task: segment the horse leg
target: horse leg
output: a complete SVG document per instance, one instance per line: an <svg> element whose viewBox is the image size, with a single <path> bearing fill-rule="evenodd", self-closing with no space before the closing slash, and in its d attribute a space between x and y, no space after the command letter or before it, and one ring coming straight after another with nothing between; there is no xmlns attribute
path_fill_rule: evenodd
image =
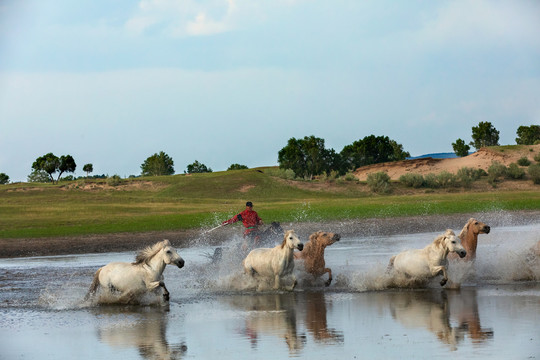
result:
<svg viewBox="0 0 540 360"><path fill-rule="evenodd" d="M446 267L442 266L437 266L432 268L432 275L435 276L442 274L443 276L442 280L440 281L440 285L443 286L447 283L448 279L447 270L446 272Z"/></svg>
<svg viewBox="0 0 540 360"><path fill-rule="evenodd" d="M134 301L135 297L135 293L132 291L127 291L123 293L121 293L123 294L119 297L118 302L124 304L132 304Z"/></svg>
<svg viewBox="0 0 540 360"><path fill-rule="evenodd" d="M165 285L163 281L162 282L161 280L160 285L163 289L163 297L164 301L168 302L170 298L170 294Z"/></svg>
<svg viewBox="0 0 540 360"><path fill-rule="evenodd" d="M325 282L325 286L327 287L331 284L332 280L332 272L330 268L324 268L323 273L323 275L326 271L327 272L329 276L328 280Z"/></svg>
<svg viewBox="0 0 540 360"><path fill-rule="evenodd" d="M295 288L297 284L297 280L295 276L294 275L290 276L292 277L293 282L291 287L290 288L291 291L295 289L293 288Z"/></svg>
<svg viewBox="0 0 540 360"><path fill-rule="evenodd" d="M275 277L274 289L277 290L279 289L280 285L280 278L279 274L276 274Z"/></svg>

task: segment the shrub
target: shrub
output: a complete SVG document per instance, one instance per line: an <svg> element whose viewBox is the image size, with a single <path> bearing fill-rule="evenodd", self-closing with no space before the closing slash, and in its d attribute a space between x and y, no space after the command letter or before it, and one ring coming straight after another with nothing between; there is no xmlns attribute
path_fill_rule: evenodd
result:
<svg viewBox="0 0 540 360"><path fill-rule="evenodd" d="M357 178L353 173L349 172L343 176L343 179L346 181L357 181Z"/></svg>
<svg viewBox="0 0 540 360"><path fill-rule="evenodd" d="M440 187L437 177L438 176L432 173L430 173L424 176L424 186L428 188L435 189Z"/></svg>
<svg viewBox="0 0 540 360"><path fill-rule="evenodd" d="M519 167L517 163L513 163L508 166L506 173L506 176L511 179L520 179L524 178L525 174L525 170L520 167Z"/></svg>
<svg viewBox="0 0 540 360"><path fill-rule="evenodd" d="M408 187L419 188L423 186L424 184L424 177L420 174L412 173L408 173L410 174L405 174L400 176L399 181L401 183Z"/></svg>
<svg viewBox="0 0 540 360"><path fill-rule="evenodd" d="M119 175L114 175L108 178L107 179L107 185L112 186L116 186L121 185L123 181L122 180Z"/></svg>
<svg viewBox="0 0 540 360"><path fill-rule="evenodd" d="M529 163L531 163L527 157L521 157L519 160L518 158L517 165L522 166L527 166L531 164Z"/></svg>
<svg viewBox="0 0 540 360"><path fill-rule="evenodd" d="M391 191L390 183L390 179L389 175L385 172L377 172L368 174L367 179L367 183L371 191L378 193L390 193Z"/></svg>
<svg viewBox="0 0 540 360"><path fill-rule="evenodd" d="M488 169L488 182L494 187L496 186L496 182L497 182L506 175L507 170L506 166L496 161L492 161L492 162Z"/></svg>
<svg viewBox="0 0 540 360"><path fill-rule="evenodd" d="M440 187L445 188L455 187L458 181L457 180L457 176L453 174L446 171L443 171L437 175L437 180L439 184Z"/></svg>
<svg viewBox="0 0 540 360"><path fill-rule="evenodd" d="M279 177L280 178L289 180L293 180L297 177L296 176L293 170L291 169L269 168L264 170L264 172L271 176Z"/></svg>
<svg viewBox="0 0 540 360"><path fill-rule="evenodd" d="M458 171L456 176L460 184L465 187L470 187L472 183L476 180L477 172L475 169L468 167L463 167L458 170Z"/></svg>
<svg viewBox="0 0 540 360"><path fill-rule="evenodd" d="M480 168L479 168L475 170L474 175L474 179L477 180L484 176L486 176L488 175L486 171L484 169Z"/></svg>
<svg viewBox="0 0 540 360"><path fill-rule="evenodd" d="M540 163L540 153L539 153L534 156L534 160L539 163Z"/></svg>
<svg viewBox="0 0 540 360"><path fill-rule="evenodd" d="M540 184L540 164L533 164L528 167L528 173L532 180L534 184Z"/></svg>

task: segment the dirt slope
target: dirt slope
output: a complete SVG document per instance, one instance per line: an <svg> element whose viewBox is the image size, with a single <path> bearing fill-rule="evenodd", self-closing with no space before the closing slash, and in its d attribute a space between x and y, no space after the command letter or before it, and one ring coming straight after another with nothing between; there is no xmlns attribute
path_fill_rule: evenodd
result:
<svg viewBox="0 0 540 360"><path fill-rule="evenodd" d="M385 163L371 165L360 168L354 173L360 181L366 180L368 174L382 171L387 173L392 180L398 180L400 176L409 173L417 173L423 175L430 173L439 173L443 171L447 171L451 173L456 173L462 167L480 168L487 170L493 161L497 161L507 166L522 157L527 157L532 163L536 163L533 159L536 154L540 153L540 145L532 145L528 146L522 146L515 148L507 149L502 146L499 150L495 150L488 148L481 148L476 152L465 157L446 159L440 159L426 158Z"/></svg>

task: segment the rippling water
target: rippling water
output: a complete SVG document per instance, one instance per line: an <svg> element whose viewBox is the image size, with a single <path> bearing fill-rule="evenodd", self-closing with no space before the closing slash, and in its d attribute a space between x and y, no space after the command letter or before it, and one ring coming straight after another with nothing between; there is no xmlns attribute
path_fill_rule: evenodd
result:
<svg viewBox="0 0 540 360"><path fill-rule="evenodd" d="M178 250L187 263L183 269L168 267L163 275L171 296L170 306L92 306L82 301L96 269L111 261L133 261L134 253L117 253L9 259L0 259L0 359L106 359L116 357L124 359L184 359L229 358L272 359L294 357L321 359L346 358L468 358L540 358L540 261L531 255L530 248L540 240L540 220L534 225L493 227L489 235L480 235L477 260L474 266L452 266L449 278L462 284L460 290L442 289L435 280L418 289L390 289L384 272L391 256L407 248L421 248L431 242L438 233L428 233L346 238L326 249L326 262L334 274L334 281L328 289L323 286L324 280L314 280L297 267L299 285L294 292L255 292L242 272L237 254L233 248L241 239L233 239L226 244L223 261L213 265L208 258L214 248L202 246Z"/></svg>

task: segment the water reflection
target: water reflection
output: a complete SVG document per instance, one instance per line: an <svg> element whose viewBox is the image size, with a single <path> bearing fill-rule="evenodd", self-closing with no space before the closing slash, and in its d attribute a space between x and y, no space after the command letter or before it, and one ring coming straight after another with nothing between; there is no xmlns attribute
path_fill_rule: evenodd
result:
<svg viewBox="0 0 540 360"><path fill-rule="evenodd" d="M234 297L231 301L232 305L243 310L248 312L245 322L245 327L243 331L244 336L250 340L252 348L257 348L260 336L265 335L277 336L282 339L286 344L290 354L298 354L303 348L306 342L306 335L299 332L297 328L296 296L293 292L288 294L259 294L255 295Z"/></svg>
<svg viewBox="0 0 540 360"><path fill-rule="evenodd" d="M418 291L410 291L395 293L389 293L385 296L389 304L392 317L407 328L425 328L434 334L439 341L450 346L450 350L457 350L459 343L468 335L473 343L481 343L493 337L493 329L483 329L480 322L476 293L474 289L455 291L438 290Z"/></svg>
<svg viewBox="0 0 540 360"><path fill-rule="evenodd" d="M324 292L316 292L304 294L305 300L302 302L306 304L305 308L306 312L305 317L305 326L309 333L311 333L315 341L319 343L334 344L343 343L344 339L343 333L333 328L329 328L327 322L327 304Z"/></svg>
<svg viewBox="0 0 540 360"><path fill-rule="evenodd" d="M187 350L187 346L182 342L174 343L172 346L167 340L166 335L168 314L166 308L151 307L139 308L135 307L113 306L102 306L94 312L99 319L97 331L99 340L104 343L114 348L136 348L143 359L177 360L182 358Z"/></svg>

